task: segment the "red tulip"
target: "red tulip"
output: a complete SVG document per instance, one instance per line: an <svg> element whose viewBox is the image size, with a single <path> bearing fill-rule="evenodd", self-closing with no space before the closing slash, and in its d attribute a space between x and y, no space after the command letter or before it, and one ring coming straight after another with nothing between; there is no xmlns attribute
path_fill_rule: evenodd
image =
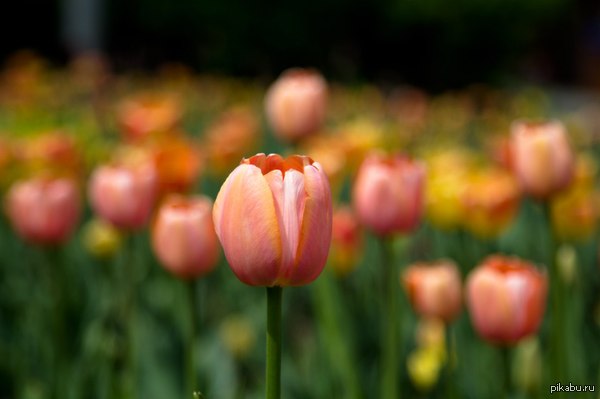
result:
<svg viewBox="0 0 600 399"><path fill-rule="evenodd" d="M119 228L129 230L140 229L146 225L153 207L157 188L157 174L153 164L145 163L134 166L111 166L107 165L98 167L92 174L89 187L89 195L93 209L99 216Z"/></svg>
<svg viewBox="0 0 600 399"><path fill-rule="evenodd" d="M297 286L309 283L318 277L325 265L330 246L332 230L332 202L329 184L320 164L305 156L294 155L284 159L276 154L258 154L242 162L229 176L221 188L214 205L213 216L216 231L230 266L238 278L246 284L257 286Z"/></svg>
<svg viewBox="0 0 600 399"><path fill-rule="evenodd" d="M167 198L159 209L152 231L152 242L154 251L162 264L171 272L181 278L192 278L201 276L211 271L215 266L218 259L219 246L215 232L212 217L212 202L208 197L200 196L190 198L174 195Z"/></svg>
<svg viewBox="0 0 600 399"><path fill-rule="evenodd" d="M472 271L467 281L467 299L474 327L482 337L494 343L511 344L537 331L542 320L546 302L547 288L547 275L530 263L516 258L495 255L487 258L482 264Z"/></svg>
<svg viewBox="0 0 600 399"><path fill-rule="evenodd" d="M385 235L398 232L407 233L415 229L419 224L423 211L425 167L419 162L413 161L403 156L385 157L378 154L373 154L364 160L359 170L353 189L353 204L360 222L379 235Z"/></svg>
<svg viewBox="0 0 600 399"><path fill-rule="evenodd" d="M534 123L518 121L513 124L511 141L512 145L513 165L515 171L525 192L536 198L544 199L563 189L571 182L574 172L574 156L566 136L566 131L562 123L555 121Z"/></svg>
<svg viewBox="0 0 600 399"><path fill-rule="evenodd" d="M11 187L7 197L7 215L18 234L28 241L39 244L54 244L66 241L70 236L77 224L80 212L80 197L77 187L73 180L65 178L53 179L38 178L17 182Z"/></svg>
<svg viewBox="0 0 600 399"><path fill-rule="evenodd" d="M324 120L327 97L327 84L323 77L316 71L296 68L285 71L273 84L268 90L265 101L266 114L270 124L277 136L290 141L295 141L316 132L321 126Z"/></svg>
<svg viewBox="0 0 600 399"><path fill-rule="evenodd" d="M444 260L427 264L420 263L414 264L407 268L403 274L403 282L409 298L416 312L423 316L431 318L438 318L448 322L453 321L460 311L462 302L461 291L461 279L457 266L451 261Z"/></svg>

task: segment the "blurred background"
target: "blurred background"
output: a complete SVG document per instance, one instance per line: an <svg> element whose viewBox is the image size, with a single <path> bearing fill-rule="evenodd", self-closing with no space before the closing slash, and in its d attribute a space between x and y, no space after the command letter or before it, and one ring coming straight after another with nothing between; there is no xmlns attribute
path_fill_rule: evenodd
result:
<svg viewBox="0 0 600 399"><path fill-rule="evenodd" d="M6 3L3 13L10 17L1 28L0 57L4 58L17 50L28 48L57 63L64 63L72 54L85 50L100 50L109 56L117 68L153 68L167 61L180 62L202 71L256 77L272 77L291 65L310 65L339 80L406 83L434 91L463 87L474 83L513 84L524 80L529 82L596 86L600 84L596 71L600 63L600 6L593 0L563 0L493 1L461 0L449 7L443 0L405 1L384 0L372 3L332 0L283 3L258 0L217 2L186 0L174 2L159 0L67 0L59 1L26 0Z"/></svg>
<svg viewBox="0 0 600 399"><path fill-rule="evenodd" d="M190 281L164 266L152 237L158 212L172 194L202 194L214 200L226 176L245 158L258 152L305 153L319 161L330 179L336 218L329 264L313 285L284 290L283 398L371 399L380 396L381 355L387 352L381 337L390 319L399 318L396 380L403 398L545 398L552 383L596 384L595 399L600 382L600 273L598 266L600 111L600 2L589 0L380 0L309 0L288 3L265 0L198 1L194 0L23 0L4 2L0 27L0 184L3 206L0 218L0 399L155 398L189 398L194 385L204 399L251 399L264 397L265 292L237 281L218 247L214 269ZM517 256L549 271L551 284L560 284L559 304L531 316L542 320L540 326L506 348L483 338L474 326L463 295L466 278L490 253ZM359 222L351 205L359 165L371 151L401 152L424 162L428 170L412 214L414 225L389 241L391 261L383 258L379 237ZM517 119L561 121L557 124L525 123L525 130L560 132L569 138L551 147L569 155L570 184L554 188L545 198L535 198L520 185L511 145L511 127ZM448 258L457 268L457 312L443 322L413 310L400 275L410 264ZM284 70L292 67L316 68L296 75L309 76L318 89L300 93L297 106L312 129L284 129L265 108L265 94ZM151 172L155 197L140 189L113 196L121 172L134 182ZM386 310L382 267L388 262L401 309L393 318ZM564 350L562 381L549 365L558 341ZM94 196L94 174L109 167L116 168L115 176L108 173ZM49 200L55 181L66 193L55 203ZM554 165L555 153L539 162Z"/></svg>

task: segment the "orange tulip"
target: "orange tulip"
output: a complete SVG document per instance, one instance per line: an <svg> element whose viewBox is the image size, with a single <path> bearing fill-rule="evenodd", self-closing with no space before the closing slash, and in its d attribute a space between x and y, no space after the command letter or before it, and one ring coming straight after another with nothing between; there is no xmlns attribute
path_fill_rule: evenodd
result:
<svg viewBox="0 0 600 399"><path fill-rule="evenodd" d="M106 165L98 167L92 174L89 185L89 195L92 207L99 216L121 229L132 230L140 229L146 225L154 204L157 185L157 174L153 164L149 163L144 163L139 165Z"/></svg>
<svg viewBox="0 0 600 399"><path fill-rule="evenodd" d="M330 246L332 229L332 203L329 182L320 164L305 156L294 155L284 159L276 154L258 154L250 158L242 160L241 164L230 174L219 191L213 210L213 218L216 231L230 266L238 278L246 284L257 286L297 286L309 283L318 277L325 265Z"/></svg>
<svg viewBox="0 0 600 399"><path fill-rule="evenodd" d="M566 136L566 131L563 125L559 121L541 122L525 122L519 121L514 123L511 129L512 135L511 139L514 170L525 192L538 199L544 199L565 188L570 182L574 173L574 156Z"/></svg>
<svg viewBox="0 0 600 399"><path fill-rule="evenodd" d="M191 189L197 181L201 170L201 158L199 150L196 145L180 137L173 137L168 140L158 140L152 148L152 151L157 172L158 182L158 190L161 195L174 192L179 193L184 193Z"/></svg>
<svg viewBox="0 0 600 399"><path fill-rule="evenodd" d="M268 91L265 100L266 113L270 124L277 136L288 141L296 141L319 130L324 121L327 98L327 85L325 80L317 71L306 69L295 68L286 71L275 81Z"/></svg>
<svg viewBox="0 0 600 399"><path fill-rule="evenodd" d="M168 133L174 129L180 121L183 113L181 104L176 97L164 94L150 93L142 93L127 99L119 104L118 113L118 119L126 138L131 141L138 141L148 138L153 135Z"/></svg>
<svg viewBox="0 0 600 399"><path fill-rule="evenodd" d="M418 226L423 212L425 168L420 162L414 161L402 156L385 157L379 154L373 154L364 160L359 170L353 189L353 204L361 223L369 228L379 235L385 235L397 232L407 233L413 230Z"/></svg>
<svg viewBox="0 0 600 399"><path fill-rule="evenodd" d="M462 198L462 203L465 208L463 222L468 230L479 237L488 238L497 236L513 221L518 211L520 195L520 189L518 183L511 174L501 169L485 169L470 175Z"/></svg>
<svg viewBox="0 0 600 399"><path fill-rule="evenodd" d="M473 324L475 328L482 337L492 342L502 344L511 344L536 332L540 326L545 308L548 285L546 274L530 263L516 258L495 255L487 258L483 263L470 273L467 282L467 300Z"/></svg>
<svg viewBox="0 0 600 399"><path fill-rule="evenodd" d="M218 259L219 247L212 219L212 202L208 197L200 196L188 198L177 195L172 195L166 199L159 209L152 231L152 242L154 251L165 268L177 276L186 279L198 277L212 271Z"/></svg>
<svg viewBox="0 0 600 399"><path fill-rule="evenodd" d="M443 260L429 264L419 263L409 266L403 273L402 280L408 296L416 312L425 317L442 319L446 322L449 322L456 318L461 308L462 299L461 294L461 279L457 266L451 261Z"/></svg>
<svg viewBox="0 0 600 399"><path fill-rule="evenodd" d="M78 223L80 211L80 196L74 180L64 178L52 179L35 178L30 180L17 182L11 187L8 193L6 206L8 217L18 234L28 241L39 244L55 244L66 241L70 236Z"/></svg>
<svg viewBox="0 0 600 399"><path fill-rule="evenodd" d="M208 128L205 135L205 147L208 159L208 165L215 174L220 176L225 175L234 167L238 164L243 155L253 150L256 146L260 138L258 135L259 131L257 118L251 109L244 107L236 107L227 110L216 119Z"/></svg>

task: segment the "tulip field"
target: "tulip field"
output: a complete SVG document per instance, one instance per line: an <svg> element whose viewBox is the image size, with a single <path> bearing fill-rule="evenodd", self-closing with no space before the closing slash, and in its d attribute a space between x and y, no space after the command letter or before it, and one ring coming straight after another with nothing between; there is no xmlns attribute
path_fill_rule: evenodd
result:
<svg viewBox="0 0 600 399"><path fill-rule="evenodd" d="M87 55L59 68L30 53L18 53L0 70L0 186L3 206L0 218L0 399L250 399L545 398L600 398L600 283L598 163L600 159L600 95L533 87L492 88L476 85L458 91L430 94L410 86L384 86L367 83L342 84L312 69L293 68L268 81L199 74L177 63L151 71L112 71L106 59Z"/></svg>

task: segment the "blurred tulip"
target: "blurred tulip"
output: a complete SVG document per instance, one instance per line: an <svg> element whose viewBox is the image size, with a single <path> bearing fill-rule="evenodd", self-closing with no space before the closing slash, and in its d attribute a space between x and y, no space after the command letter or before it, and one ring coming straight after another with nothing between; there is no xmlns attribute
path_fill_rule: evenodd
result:
<svg viewBox="0 0 600 399"><path fill-rule="evenodd" d="M205 146L208 158L208 166L218 175L224 175L237 165L244 155L251 152L257 144L258 138L258 122L251 110L244 107L237 107L228 110L224 113L207 129L205 142Z"/></svg>
<svg viewBox="0 0 600 399"><path fill-rule="evenodd" d="M497 135L490 138L487 143L488 152L491 156L492 160L498 165L503 168L507 170L512 171L514 167L514 157L510 137L506 136L501 136Z"/></svg>
<svg viewBox="0 0 600 399"><path fill-rule="evenodd" d="M462 202L465 209L463 222L468 230L474 234L483 238L491 238L497 236L514 220L519 208L520 191L518 183L511 174L501 169L484 169L469 176L462 198Z"/></svg>
<svg viewBox="0 0 600 399"><path fill-rule="evenodd" d="M337 145L339 138L332 136L319 136L319 137L309 141L306 146L304 152L313 159L318 159L329 180L334 198L340 190L343 183L347 165L345 155L342 149Z"/></svg>
<svg viewBox="0 0 600 399"><path fill-rule="evenodd" d="M230 266L238 278L246 284L258 286L295 286L307 284L317 278L325 265L331 241L332 227L332 202L328 180L320 164L305 156L291 156L285 159L275 153L270 155L258 154L243 161L229 176L221 188L214 205L213 214L215 228Z"/></svg>
<svg viewBox="0 0 600 399"><path fill-rule="evenodd" d="M170 137L172 138L157 141L152 147L152 151L157 172L158 178L158 191L160 195L171 193L184 193L192 189L197 182L200 174L201 162L199 149L192 143L180 137Z"/></svg>
<svg viewBox="0 0 600 399"><path fill-rule="evenodd" d="M597 223L600 215L600 196L595 187L596 166L593 160L585 156L580 156L577 160L573 182L568 188L554 197L551 203L551 217L553 228L558 238L564 241L574 241L583 240L592 236L596 230Z"/></svg>
<svg viewBox="0 0 600 399"><path fill-rule="evenodd" d="M180 121L183 113L181 104L176 97L167 94L147 93L143 93L126 99L119 104L118 112L118 119L124 134L127 139L131 141L137 141L145 139L156 134L164 134L169 132L175 128Z"/></svg>
<svg viewBox="0 0 600 399"><path fill-rule="evenodd" d="M152 241L153 249L161 263L166 269L180 278L189 279L199 277L211 271L216 265L219 253L219 246L212 219L212 202L208 197L202 196L187 198L177 195L172 195L166 199L159 209L152 230Z"/></svg>
<svg viewBox="0 0 600 399"><path fill-rule="evenodd" d="M567 241L575 241L585 239L591 237L596 230L599 214L600 197L596 191L585 187L573 187L555 197L552 202L551 209L552 224L558 238Z"/></svg>
<svg viewBox="0 0 600 399"><path fill-rule="evenodd" d="M574 157L566 135L566 131L563 125L559 121L539 122L530 122L518 121L512 124L511 131L512 135L511 140L514 162L514 170L525 192L538 199L545 199L562 190L569 184L573 176L574 168Z"/></svg>
<svg viewBox="0 0 600 399"><path fill-rule="evenodd" d="M462 305L462 294L460 274L456 265L452 261L442 260L428 264L422 263L417 263L410 266L405 270L402 276L402 281L408 296L416 312L425 317L442 319L446 322L451 322L460 312Z"/></svg>
<svg viewBox="0 0 600 399"><path fill-rule="evenodd" d="M523 260L516 258L495 255L487 258L475 269L471 272L467 280L467 300L473 325L480 335L487 340L499 344L510 345L536 332L542 320L546 304L546 298L548 286L547 275L532 264Z"/></svg>
<svg viewBox="0 0 600 399"><path fill-rule="evenodd" d="M82 172L82 157L72 136L60 131L51 131L19 142L16 150L18 161L22 162L27 168L35 172L41 172L46 173L49 171L56 175L76 177Z"/></svg>
<svg viewBox="0 0 600 399"><path fill-rule="evenodd" d="M344 153L349 172L354 173L359 167L368 154L374 150L383 146L383 136L382 127L373 120L366 118L359 118L338 127L335 132L336 142L335 147L340 149Z"/></svg>
<svg viewBox="0 0 600 399"><path fill-rule="evenodd" d="M441 349L435 346L428 346L418 347L408 355L407 364L407 368L408 374L415 386L422 391L428 391L434 387L440 376L445 360L445 354L443 342L442 343Z"/></svg>
<svg viewBox="0 0 600 399"><path fill-rule="evenodd" d="M320 129L325 117L327 98L327 84L324 78L315 70L295 68L286 71L273 83L266 94L265 103L266 114L273 131L279 138L294 142L315 133Z"/></svg>
<svg viewBox="0 0 600 399"><path fill-rule="evenodd" d="M474 162L471 154L461 149L447 149L442 151L436 151L425 158L427 166L427 179L425 187L426 193L425 197L426 215L429 221L437 227L443 229L450 229L458 227L465 220L464 207L462 201L466 188L467 176L474 167Z"/></svg>
<svg viewBox="0 0 600 399"><path fill-rule="evenodd" d="M332 241L329 259L329 263L335 274L341 277L347 275L355 269L360 260L363 248L364 240L364 236L361 228L351 208L344 206L335 210L333 214L332 233Z"/></svg>
<svg viewBox="0 0 600 399"><path fill-rule="evenodd" d="M120 232L112 225L100 219L93 219L84 225L83 234L83 244L87 251L99 258L109 258L116 254L121 245L122 238Z"/></svg>
<svg viewBox="0 0 600 399"><path fill-rule="evenodd" d="M353 187L353 205L360 222L380 236L396 233L408 233L415 229L420 222L422 216L425 172L425 168L423 164L400 155L388 157L377 154L373 154L365 159L360 168Z"/></svg>
<svg viewBox="0 0 600 399"><path fill-rule="evenodd" d="M131 230L141 229L146 225L155 201L157 182L157 175L154 165L148 162L144 162L138 165L105 165L97 167L90 178L89 189L89 196L93 210L101 217L120 229Z"/></svg>
<svg viewBox="0 0 600 399"><path fill-rule="evenodd" d="M64 178L52 179L35 178L28 180L16 182L10 189L7 195L6 208L8 217L17 233L26 240L38 244L57 244L65 241L70 237L78 222L80 211L80 196L76 185L72 180Z"/></svg>

